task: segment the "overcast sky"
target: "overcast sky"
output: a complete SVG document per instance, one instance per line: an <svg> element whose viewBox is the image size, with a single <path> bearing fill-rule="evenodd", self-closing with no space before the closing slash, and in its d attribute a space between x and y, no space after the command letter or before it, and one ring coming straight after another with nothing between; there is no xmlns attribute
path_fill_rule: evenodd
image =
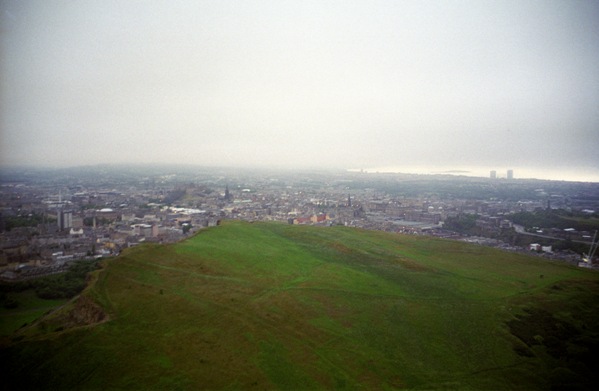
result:
<svg viewBox="0 0 599 391"><path fill-rule="evenodd" d="M124 0L0 1L0 164L33 164L68 166L114 162L178 162L220 166L237 166L367 168L396 167L405 171L416 167L443 170L476 168L514 169L516 174L536 169L555 172L555 179L599 180L599 1L479 1L280 1L130 1Z"/></svg>

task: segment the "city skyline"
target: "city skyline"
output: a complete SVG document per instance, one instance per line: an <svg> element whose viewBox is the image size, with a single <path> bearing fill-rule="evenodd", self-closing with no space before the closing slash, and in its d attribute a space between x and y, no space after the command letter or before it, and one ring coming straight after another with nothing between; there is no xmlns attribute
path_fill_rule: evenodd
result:
<svg viewBox="0 0 599 391"><path fill-rule="evenodd" d="M454 172L488 177L491 169L500 175L513 168L515 177L599 182L599 114L596 109L599 98L599 6L597 2L538 1L351 2L243 2L153 1L145 3L98 1L81 2L1 0L0 5L0 166L31 165L58 167L114 163L178 163L228 167L325 168L425 173Z"/></svg>

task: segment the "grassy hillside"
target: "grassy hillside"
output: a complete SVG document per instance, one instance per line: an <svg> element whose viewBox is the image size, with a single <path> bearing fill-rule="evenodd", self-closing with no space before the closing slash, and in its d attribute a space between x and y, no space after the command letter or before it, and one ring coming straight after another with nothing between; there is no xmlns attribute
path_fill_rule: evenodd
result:
<svg viewBox="0 0 599 391"><path fill-rule="evenodd" d="M181 243L165 246L150 245L132 248L94 273L92 284L77 301L35 325L21 330L2 349L2 367L25 388L45 389L320 389L544 389L575 386L591 389L596 384L598 369L591 358L599 346L599 274L539 259L456 242L337 227L307 227L276 224L230 222L203 232Z"/></svg>
<svg viewBox="0 0 599 391"><path fill-rule="evenodd" d="M66 303L67 299L40 299L35 293L34 289L29 289L22 292L11 292L9 297L19 303L16 308L0 308L0 336L4 336L11 335L14 331L27 324L37 319L45 313L51 311L58 306Z"/></svg>

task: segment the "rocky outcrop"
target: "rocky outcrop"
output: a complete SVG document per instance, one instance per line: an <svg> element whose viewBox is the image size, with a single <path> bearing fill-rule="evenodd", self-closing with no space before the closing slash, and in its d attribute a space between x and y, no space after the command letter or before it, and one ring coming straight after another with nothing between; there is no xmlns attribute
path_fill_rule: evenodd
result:
<svg viewBox="0 0 599 391"><path fill-rule="evenodd" d="M101 306L96 303L90 298L84 295L81 295L76 299L74 307L68 314L68 318L65 323L66 323L67 327L75 327L95 324L107 320L107 315L104 311Z"/></svg>

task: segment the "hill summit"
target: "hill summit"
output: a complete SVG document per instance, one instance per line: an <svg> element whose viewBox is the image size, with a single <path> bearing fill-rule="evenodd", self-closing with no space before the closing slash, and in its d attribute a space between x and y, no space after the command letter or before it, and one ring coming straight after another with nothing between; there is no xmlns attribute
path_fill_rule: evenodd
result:
<svg viewBox="0 0 599 391"><path fill-rule="evenodd" d="M11 383L34 389L191 389L441 389L548 389L552 387L595 388L599 371L594 363L599 344L599 275L592 271L465 243L339 227L313 227L268 223L226 222L173 245L139 245L110 260L92 275L90 285L77 300L16 334L2 350L2 362Z"/></svg>

